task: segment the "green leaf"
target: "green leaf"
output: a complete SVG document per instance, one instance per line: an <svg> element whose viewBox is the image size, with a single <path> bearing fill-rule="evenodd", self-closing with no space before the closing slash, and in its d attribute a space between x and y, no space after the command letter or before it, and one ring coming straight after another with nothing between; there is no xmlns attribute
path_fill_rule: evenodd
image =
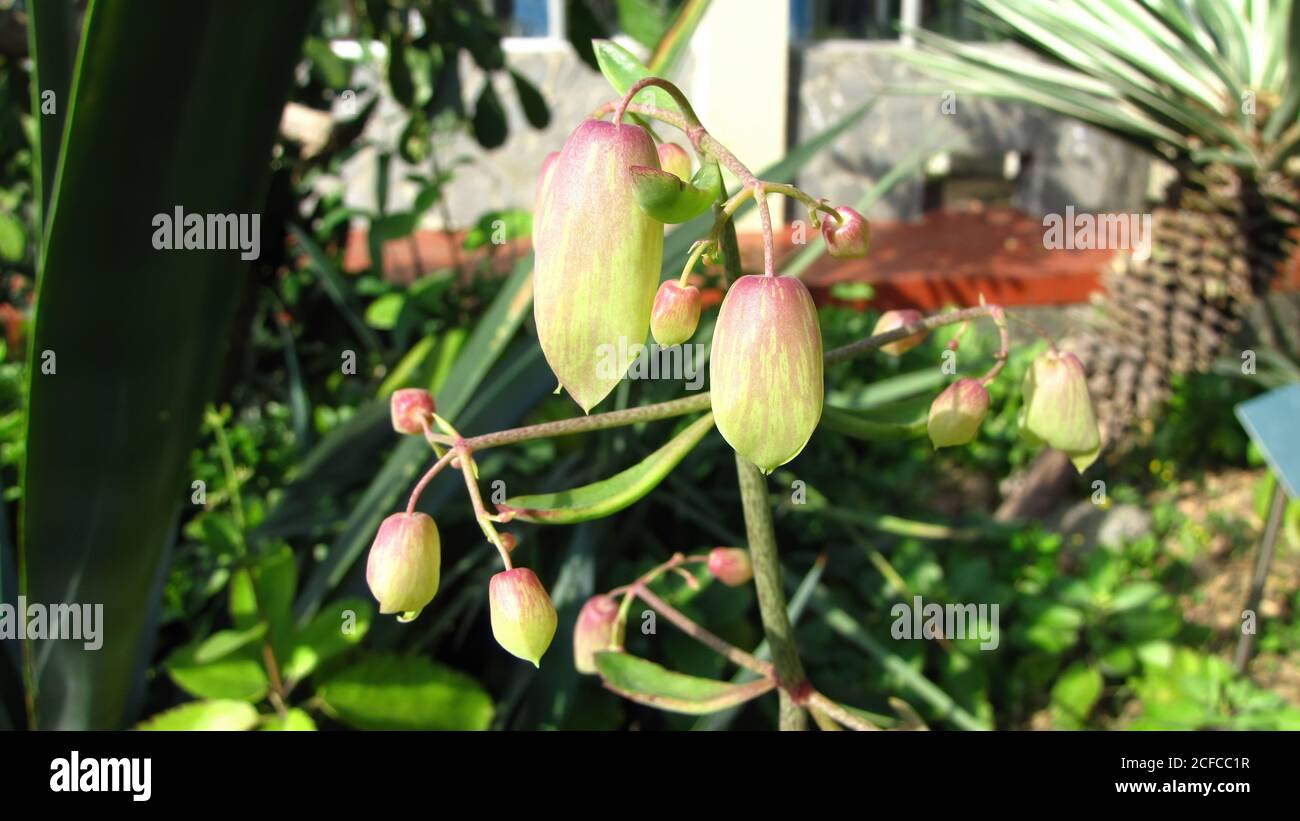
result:
<svg viewBox="0 0 1300 821"><path fill-rule="evenodd" d="M721 175L716 162L703 165L690 182L683 181L670 172L641 166L631 166L631 173L634 195L640 208L650 217L666 224L677 224L686 222L706 212L718 198L721 190Z"/></svg>
<svg viewBox="0 0 1300 821"><path fill-rule="evenodd" d="M329 710L341 720L358 729L384 730L393 729L429 730L484 730L490 725L494 710L490 695L475 681L466 675L423 658L392 655L374 655L335 675L318 688L317 694Z"/></svg>
<svg viewBox="0 0 1300 821"><path fill-rule="evenodd" d="M487 150L497 148L505 143L508 133L507 123L504 110L490 78L487 77L477 99L472 124L473 135L478 143Z"/></svg>
<svg viewBox="0 0 1300 821"><path fill-rule="evenodd" d="M399 316L407 301L405 292L394 292L378 296L367 308L365 312L365 320L367 324L376 329L389 331L396 327Z"/></svg>
<svg viewBox="0 0 1300 821"><path fill-rule="evenodd" d="M616 693L635 702L671 712L699 715L715 712L742 704L773 689L773 682L763 679L743 684L737 684L692 676L668 670L657 664L622 652L602 652L596 654L596 665L606 687Z"/></svg>
<svg viewBox="0 0 1300 821"><path fill-rule="evenodd" d="M26 252L27 239L23 224L15 217L6 213L0 213L0 260L11 262L17 262L22 260Z"/></svg>
<svg viewBox="0 0 1300 821"><path fill-rule="evenodd" d="M851 412L829 405L824 408L821 422L826 428L851 437L871 441L891 441L915 438L925 435L927 429L928 411L932 400L927 394L912 399L883 406L867 411Z"/></svg>
<svg viewBox="0 0 1300 821"><path fill-rule="evenodd" d="M412 108L415 103L415 88L406 57L405 47L399 38L391 38L390 43L388 74L389 87L395 100L405 108Z"/></svg>
<svg viewBox="0 0 1300 821"><path fill-rule="evenodd" d="M224 700L214 700L188 703L156 715L138 725L136 729L146 731L242 731L251 729L258 723L258 713L252 705L244 701Z"/></svg>
<svg viewBox="0 0 1300 821"><path fill-rule="evenodd" d="M667 476L713 427L712 413L708 413L698 419L667 443L637 464L607 479L566 491L509 498L497 507L502 513L512 512L517 520L548 524L572 524L603 517L623 509L645 496Z"/></svg>
<svg viewBox="0 0 1300 821"><path fill-rule="evenodd" d="M1135 609L1146 605L1162 593L1162 588L1154 582L1148 581L1135 581L1117 590L1107 603L1107 609L1112 612L1122 612Z"/></svg>
<svg viewBox="0 0 1300 821"><path fill-rule="evenodd" d="M37 130L37 138L32 140L35 197L37 212L36 236L43 238L48 221L50 200L54 192L55 178L68 109L71 102L70 92L77 47L82 34L74 28L74 16L69 4L58 2L33 2L26 5L29 50L33 58L31 77L33 127ZM53 111L42 110L47 99L53 103Z"/></svg>
<svg viewBox="0 0 1300 821"><path fill-rule="evenodd" d="M667 20L663 9L651 0L617 0L618 17L620 28L629 36L647 48L655 48L667 29Z"/></svg>
<svg viewBox="0 0 1300 821"><path fill-rule="evenodd" d="M602 73L619 94L625 94L636 82L652 75L648 68L637 58L621 46L609 40L598 40L593 43L594 51ZM653 86L640 91L633 102L647 104L684 115L679 105L666 90Z"/></svg>
<svg viewBox="0 0 1300 821"><path fill-rule="evenodd" d="M1052 687L1051 696L1053 718L1055 726L1067 729L1076 729L1084 726L1089 715L1102 694L1104 683L1101 672L1083 661L1077 661L1064 671Z"/></svg>
<svg viewBox="0 0 1300 821"><path fill-rule="evenodd" d="M299 0L247 7L209 0L181 4L89 3L71 98L59 100L67 118L41 257L36 319L29 347L35 367L28 367L28 411L23 474L21 570L32 601L100 602L114 638L92 652L77 642L53 642L27 659L39 728L117 728L132 719L126 713L153 635L165 548L174 537L179 508L192 479L189 466L203 408L215 390L240 294L245 290L249 265L236 250L154 250L155 219L181 206L186 214L257 214L264 210L272 149L313 4ZM56 374L40 367L43 351L57 355Z"/></svg>
<svg viewBox="0 0 1300 821"><path fill-rule="evenodd" d="M259 729L263 731L314 731L318 728L309 713L299 708L289 708L283 716L275 715L267 719Z"/></svg>
<svg viewBox="0 0 1300 821"><path fill-rule="evenodd" d="M219 631L201 642L179 649L166 660L164 667L177 686L198 698L239 700L255 702L265 696L268 688L268 679L261 660L260 643L266 631L264 623L248 629Z"/></svg>
<svg viewBox="0 0 1300 821"><path fill-rule="evenodd" d="M373 618L373 607L369 601L356 597L348 597L332 603L323 609L312 620L296 637L292 651L283 666L283 675L287 680L298 681L311 674L323 663L338 656L360 643L367 633Z"/></svg>
<svg viewBox="0 0 1300 821"><path fill-rule="evenodd" d="M489 212L480 217L475 226L466 233L462 246L466 250L476 250L490 243L503 244L516 239L530 237L533 225L532 212L520 209L509 209Z"/></svg>
<svg viewBox="0 0 1300 821"><path fill-rule="evenodd" d="M671 76L681 56L685 50L710 4L711 0L687 0L678 9L660 40L655 46L649 64L650 70L660 76Z"/></svg>
<svg viewBox="0 0 1300 821"><path fill-rule="evenodd" d="M550 112L545 100L539 90L524 76L512 69L510 73L525 117L530 125L536 129L544 129L550 124Z"/></svg>
<svg viewBox="0 0 1300 821"><path fill-rule="evenodd" d="M277 660L284 660L292 644L293 630L291 611L297 585L297 570L293 551L285 545L265 558L251 568L241 568L233 574L229 589L229 608L233 623L238 630L249 630L260 624L266 625Z"/></svg>
<svg viewBox="0 0 1300 821"><path fill-rule="evenodd" d="M351 65L349 61L341 57L334 52L328 40L318 37L309 37L304 46L304 53L310 60L312 70L326 87L337 90L345 89L350 81Z"/></svg>

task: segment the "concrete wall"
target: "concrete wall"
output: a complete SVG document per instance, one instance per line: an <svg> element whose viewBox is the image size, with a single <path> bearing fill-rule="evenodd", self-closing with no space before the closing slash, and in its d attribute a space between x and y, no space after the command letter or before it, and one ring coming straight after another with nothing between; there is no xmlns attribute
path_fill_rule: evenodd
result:
<svg viewBox="0 0 1300 821"><path fill-rule="evenodd" d="M883 96L871 112L802 170L797 182L809 192L837 203L852 203L922 140L956 139L952 152L1000 160L1008 151L1020 152L1021 170L1014 184L1014 203L1031 214L1061 212L1068 203L1078 210L1139 211L1148 178L1148 159L1124 143L1087 126L1035 109L960 95L954 114L943 114L939 97ZM893 44L856 41L815 42L789 48L787 72L745 71L745 61L728 48L727 69L720 69L710 42L710 21L706 18L699 37L677 74L686 93L700 99L699 115L725 143L731 132L739 155L757 171L773 153L814 136L890 84L919 80L919 75L887 53ZM447 190L447 211L454 228L470 224L490 208L531 208L537 171L546 153L561 147L567 134L591 109L615 96L603 78L581 62L563 40L508 40L508 63L535 83L552 106L551 124L536 132L524 120L508 77L498 78L497 90L509 118L510 138L502 148L484 152L468 134L440 135L434 146L442 167L454 165L456 177ZM339 181L350 204L372 208L377 149L366 147L349 160ZM919 216L922 206L922 180L913 178L899 185L871 211L872 218L910 220ZM385 99L365 136L369 141L392 146L405 123L400 107ZM409 205L418 187L404 179L412 170L395 157L390 168L390 207L397 210ZM466 57L462 75L466 99L474 99L484 79ZM769 89L788 75L784 113L770 103ZM424 220L427 227L442 227L444 211L436 207ZM743 145L750 143L765 157L747 156ZM749 81L760 74L765 82Z"/></svg>

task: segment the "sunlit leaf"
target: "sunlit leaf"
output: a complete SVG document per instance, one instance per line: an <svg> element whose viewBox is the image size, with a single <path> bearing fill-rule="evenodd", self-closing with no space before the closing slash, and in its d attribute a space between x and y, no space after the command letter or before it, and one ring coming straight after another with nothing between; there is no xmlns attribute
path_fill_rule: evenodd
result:
<svg viewBox="0 0 1300 821"><path fill-rule="evenodd" d="M705 414L660 448L635 465L607 479L566 491L509 498L497 507L503 513L513 513L518 520L549 524L572 524L606 516L625 508L643 497L657 486L713 427L712 414Z"/></svg>

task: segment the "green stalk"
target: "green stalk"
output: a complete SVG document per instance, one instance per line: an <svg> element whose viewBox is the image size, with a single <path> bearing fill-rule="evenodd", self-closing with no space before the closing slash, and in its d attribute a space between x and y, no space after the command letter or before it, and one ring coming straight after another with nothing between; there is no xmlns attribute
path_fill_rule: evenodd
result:
<svg viewBox="0 0 1300 821"><path fill-rule="evenodd" d="M781 730L802 730L806 728L806 713L796 699L799 694L810 689L794 639L792 626L788 615L781 570L770 510L767 502L766 481L755 466L737 454L736 462L744 516L762 622L775 667L779 690L779 726Z"/></svg>

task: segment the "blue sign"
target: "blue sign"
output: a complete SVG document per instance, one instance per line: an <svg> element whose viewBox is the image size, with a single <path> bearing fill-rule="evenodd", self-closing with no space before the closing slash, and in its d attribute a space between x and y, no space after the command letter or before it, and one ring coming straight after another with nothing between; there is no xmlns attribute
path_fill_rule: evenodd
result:
<svg viewBox="0 0 1300 821"><path fill-rule="evenodd" d="M1300 383L1285 386L1235 406L1236 416L1252 440L1262 451L1265 459L1291 498L1300 498Z"/></svg>

